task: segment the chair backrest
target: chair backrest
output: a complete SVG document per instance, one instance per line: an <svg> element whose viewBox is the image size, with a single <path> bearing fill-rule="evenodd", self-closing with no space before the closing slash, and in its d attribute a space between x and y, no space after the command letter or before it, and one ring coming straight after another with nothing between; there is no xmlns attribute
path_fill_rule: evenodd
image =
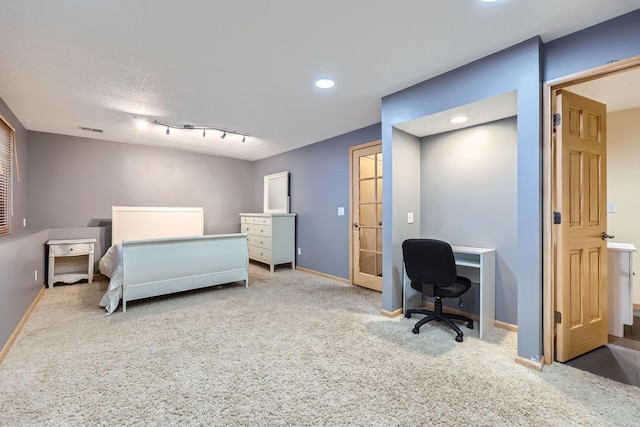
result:
<svg viewBox="0 0 640 427"><path fill-rule="evenodd" d="M442 285L446 286L455 283L457 275L455 260L451 246L446 242L440 240L430 239L406 239L402 245L404 262L407 275L412 282L416 283L438 285Z"/></svg>

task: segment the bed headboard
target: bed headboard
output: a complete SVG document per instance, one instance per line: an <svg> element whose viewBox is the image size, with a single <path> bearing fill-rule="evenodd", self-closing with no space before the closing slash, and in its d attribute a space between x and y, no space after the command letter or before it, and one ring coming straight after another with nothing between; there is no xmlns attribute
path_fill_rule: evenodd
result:
<svg viewBox="0 0 640 427"><path fill-rule="evenodd" d="M112 244L120 243L124 240L138 240L173 237L202 236L204 228L203 207L146 207L112 206Z"/></svg>

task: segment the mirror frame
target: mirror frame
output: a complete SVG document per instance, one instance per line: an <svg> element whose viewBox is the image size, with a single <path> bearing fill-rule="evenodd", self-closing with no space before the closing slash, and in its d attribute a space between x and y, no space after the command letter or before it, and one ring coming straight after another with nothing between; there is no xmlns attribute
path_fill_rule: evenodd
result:
<svg viewBox="0 0 640 427"><path fill-rule="evenodd" d="M289 175L288 171L284 171L264 176L264 190L263 209L264 213L289 213L290 204L289 201ZM278 201L275 204L271 202L274 198Z"/></svg>

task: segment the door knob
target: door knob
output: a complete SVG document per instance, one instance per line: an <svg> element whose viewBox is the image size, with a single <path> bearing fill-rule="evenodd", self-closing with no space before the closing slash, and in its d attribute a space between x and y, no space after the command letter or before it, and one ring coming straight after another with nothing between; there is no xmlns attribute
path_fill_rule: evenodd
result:
<svg viewBox="0 0 640 427"><path fill-rule="evenodd" d="M356 222L357 223L353 223L353 227L356 228L360 227L358 226L360 225Z"/></svg>
<svg viewBox="0 0 640 427"><path fill-rule="evenodd" d="M612 239L616 237L614 235L610 235L605 232L602 232L601 236L602 240L611 239Z"/></svg>

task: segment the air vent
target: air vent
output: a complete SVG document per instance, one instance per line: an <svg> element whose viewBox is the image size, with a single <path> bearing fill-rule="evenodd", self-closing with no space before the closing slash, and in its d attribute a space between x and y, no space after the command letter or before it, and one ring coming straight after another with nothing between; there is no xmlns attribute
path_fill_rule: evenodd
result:
<svg viewBox="0 0 640 427"><path fill-rule="evenodd" d="M103 130L101 129L91 128L89 127L79 126L79 129L85 131L100 133L103 133Z"/></svg>

